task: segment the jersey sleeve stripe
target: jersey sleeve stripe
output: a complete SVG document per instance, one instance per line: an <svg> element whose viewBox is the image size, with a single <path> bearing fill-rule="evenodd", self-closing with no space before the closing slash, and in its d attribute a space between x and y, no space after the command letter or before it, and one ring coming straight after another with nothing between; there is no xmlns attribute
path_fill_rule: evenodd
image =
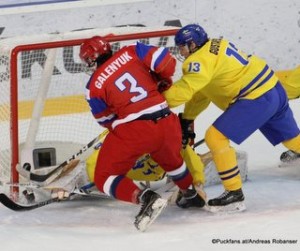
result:
<svg viewBox="0 0 300 251"><path fill-rule="evenodd" d="M117 116L114 113L110 114L107 116L100 116L99 118L97 114L95 115L94 116L96 120L99 124L103 124L112 122L116 117Z"/></svg>
<svg viewBox="0 0 300 251"><path fill-rule="evenodd" d="M156 71L158 66L163 60L167 53L167 49L162 47L158 49L153 53L153 54L151 62L151 66L150 66L152 71Z"/></svg>
<svg viewBox="0 0 300 251"><path fill-rule="evenodd" d="M88 101L90 107L92 112L94 115L100 113L104 111L107 107L106 103L101 99L97 98L90 98Z"/></svg>

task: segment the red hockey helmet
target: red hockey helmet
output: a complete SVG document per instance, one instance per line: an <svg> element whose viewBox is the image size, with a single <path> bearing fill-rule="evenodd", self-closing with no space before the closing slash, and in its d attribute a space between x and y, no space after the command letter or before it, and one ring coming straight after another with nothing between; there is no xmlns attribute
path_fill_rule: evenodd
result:
<svg viewBox="0 0 300 251"><path fill-rule="evenodd" d="M86 40L81 44L80 49L80 57L83 62L87 63L89 67L91 67L95 65L96 62L98 66L100 64L103 62L103 59L106 59L112 55L112 52L110 44L102 37L98 36L95 36L91 38Z"/></svg>

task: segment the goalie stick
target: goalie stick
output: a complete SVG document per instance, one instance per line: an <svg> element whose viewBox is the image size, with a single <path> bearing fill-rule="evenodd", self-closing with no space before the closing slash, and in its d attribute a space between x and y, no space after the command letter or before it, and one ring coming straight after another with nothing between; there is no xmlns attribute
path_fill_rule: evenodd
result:
<svg viewBox="0 0 300 251"><path fill-rule="evenodd" d="M1 193L0 196L0 202L6 207L14 211L27 211L45 206L54 202L58 202L60 200L57 198L53 198L31 205L21 205L15 202L6 195L7 194Z"/></svg>
<svg viewBox="0 0 300 251"><path fill-rule="evenodd" d="M0 203L1 203L6 207L14 211L28 211L46 206L47 205L57 202L66 201L70 200L73 196L78 195L89 196L93 197L106 198L112 198L105 194L98 194L100 195L92 194L85 194L79 191L75 191L71 193L67 200L61 200L58 198L53 198L30 205L22 205L15 202L11 199L5 194L4 193L0 193ZM163 198L168 197L170 200L173 196L173 192L174 193L177 191L172 192L171 189L175 186L173 182L169 182L155 191L160 194Z"/></svg>
<svg viewBox="0 0 300 251"><path fill-rule="evenodd" d="M44 201L38 202L34 204L30 205L22 205L15 202L11 199L5 194L4 193L0 193L0 203L1 203L6 207L14 211L28 211L42 207L57 202L65 201L69 201L72 197L77 195L93 197L102 198L110 198L110 197L104 194L86 194L82 192L74 190L76 191L72 192L68 198L64 200L60 200L59 198L51 198Z"/></svg>
<svg viewBox="0 0 300 251"><path fill-rule="evenodd" d="M198 141L193 145L193 149L194 149L199 146L205 142L205 139L202 139Z"/></svg>
<svg viewBox="0 0 300 251"><path fill-rule="evenodd" d="M80 189L76 189L71 193L70 193L69 197L63 200L62 200L58 198L52 198L30 205L22 205L16 202L9 198L6 194L2 193L0 193L0 203L1 203L6 207L14 211L28 211L46 206L47 205L57 202L66 201L68 201L73 197L77 195L84 196L102 198L106 198L104 199L110 198L108 195L100 193L99 194L91 193L85 193L80 190ZM34 187L39 189L39 186Z"/></svg>

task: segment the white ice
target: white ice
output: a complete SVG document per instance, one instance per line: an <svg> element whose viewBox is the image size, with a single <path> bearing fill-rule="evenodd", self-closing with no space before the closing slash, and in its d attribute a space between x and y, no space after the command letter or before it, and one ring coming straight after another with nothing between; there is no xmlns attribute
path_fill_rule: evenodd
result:
<svg viewBox="0 0 300 251"><path fill-rule="evenodd" d="M281 152L286 149L282 147L273 147L258 132L236 148L247 152L249 173L248 178L243 187L246 198L247 211L236 214L213 214L198 209L184 210L170 205L145 233L138 232L133 225L134 217L139 210L138 206L106 199L86 199L52 204L32 211L22 212L14 212L0 205L0 244L1 250L14 251L26 250L31 251L54 251L109 250L205 250L257 250L300 250L300 167L278 168L278 160ZM219 114L215 108L209 108L197 121L197 131L200 138L204 132L204 128ZM205 188L209 198L217 196L224 191L221 185L217 185ZM292 101L291 105L300 125L299 115L300 115L299 101ZM272 244L242 244L242 242L249 239L256 241L270 241ZM273 239L280 241L288 240L297 242L294 244L272 243ZM204 151L200 146L199 152ZM215 239L219 243L213 243Z"/></svg>

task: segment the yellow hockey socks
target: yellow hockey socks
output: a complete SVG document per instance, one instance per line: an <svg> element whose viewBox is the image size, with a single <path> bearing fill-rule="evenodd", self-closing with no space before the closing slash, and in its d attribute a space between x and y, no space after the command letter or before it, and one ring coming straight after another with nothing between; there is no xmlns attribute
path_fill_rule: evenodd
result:
<svg viewBox="0 0 300 251"><path fill-rule="evenodd" d="M212 153L215 164L221 180L225 189L230 191L239 190L242 186L242 182L239 170L237 163L237 159L235 149L231 147L229 143L229 139L227 138L219 131L213 126L210 126L206 133L205 138L207 145Z"/></svg>
<svg viewBox="0 0 300 251"><path fill-rule="evenodd" d="M282 142L283 145L290 150L294 151L295 152L300 154L300 135L297 136L289 140Z"/></svg>

